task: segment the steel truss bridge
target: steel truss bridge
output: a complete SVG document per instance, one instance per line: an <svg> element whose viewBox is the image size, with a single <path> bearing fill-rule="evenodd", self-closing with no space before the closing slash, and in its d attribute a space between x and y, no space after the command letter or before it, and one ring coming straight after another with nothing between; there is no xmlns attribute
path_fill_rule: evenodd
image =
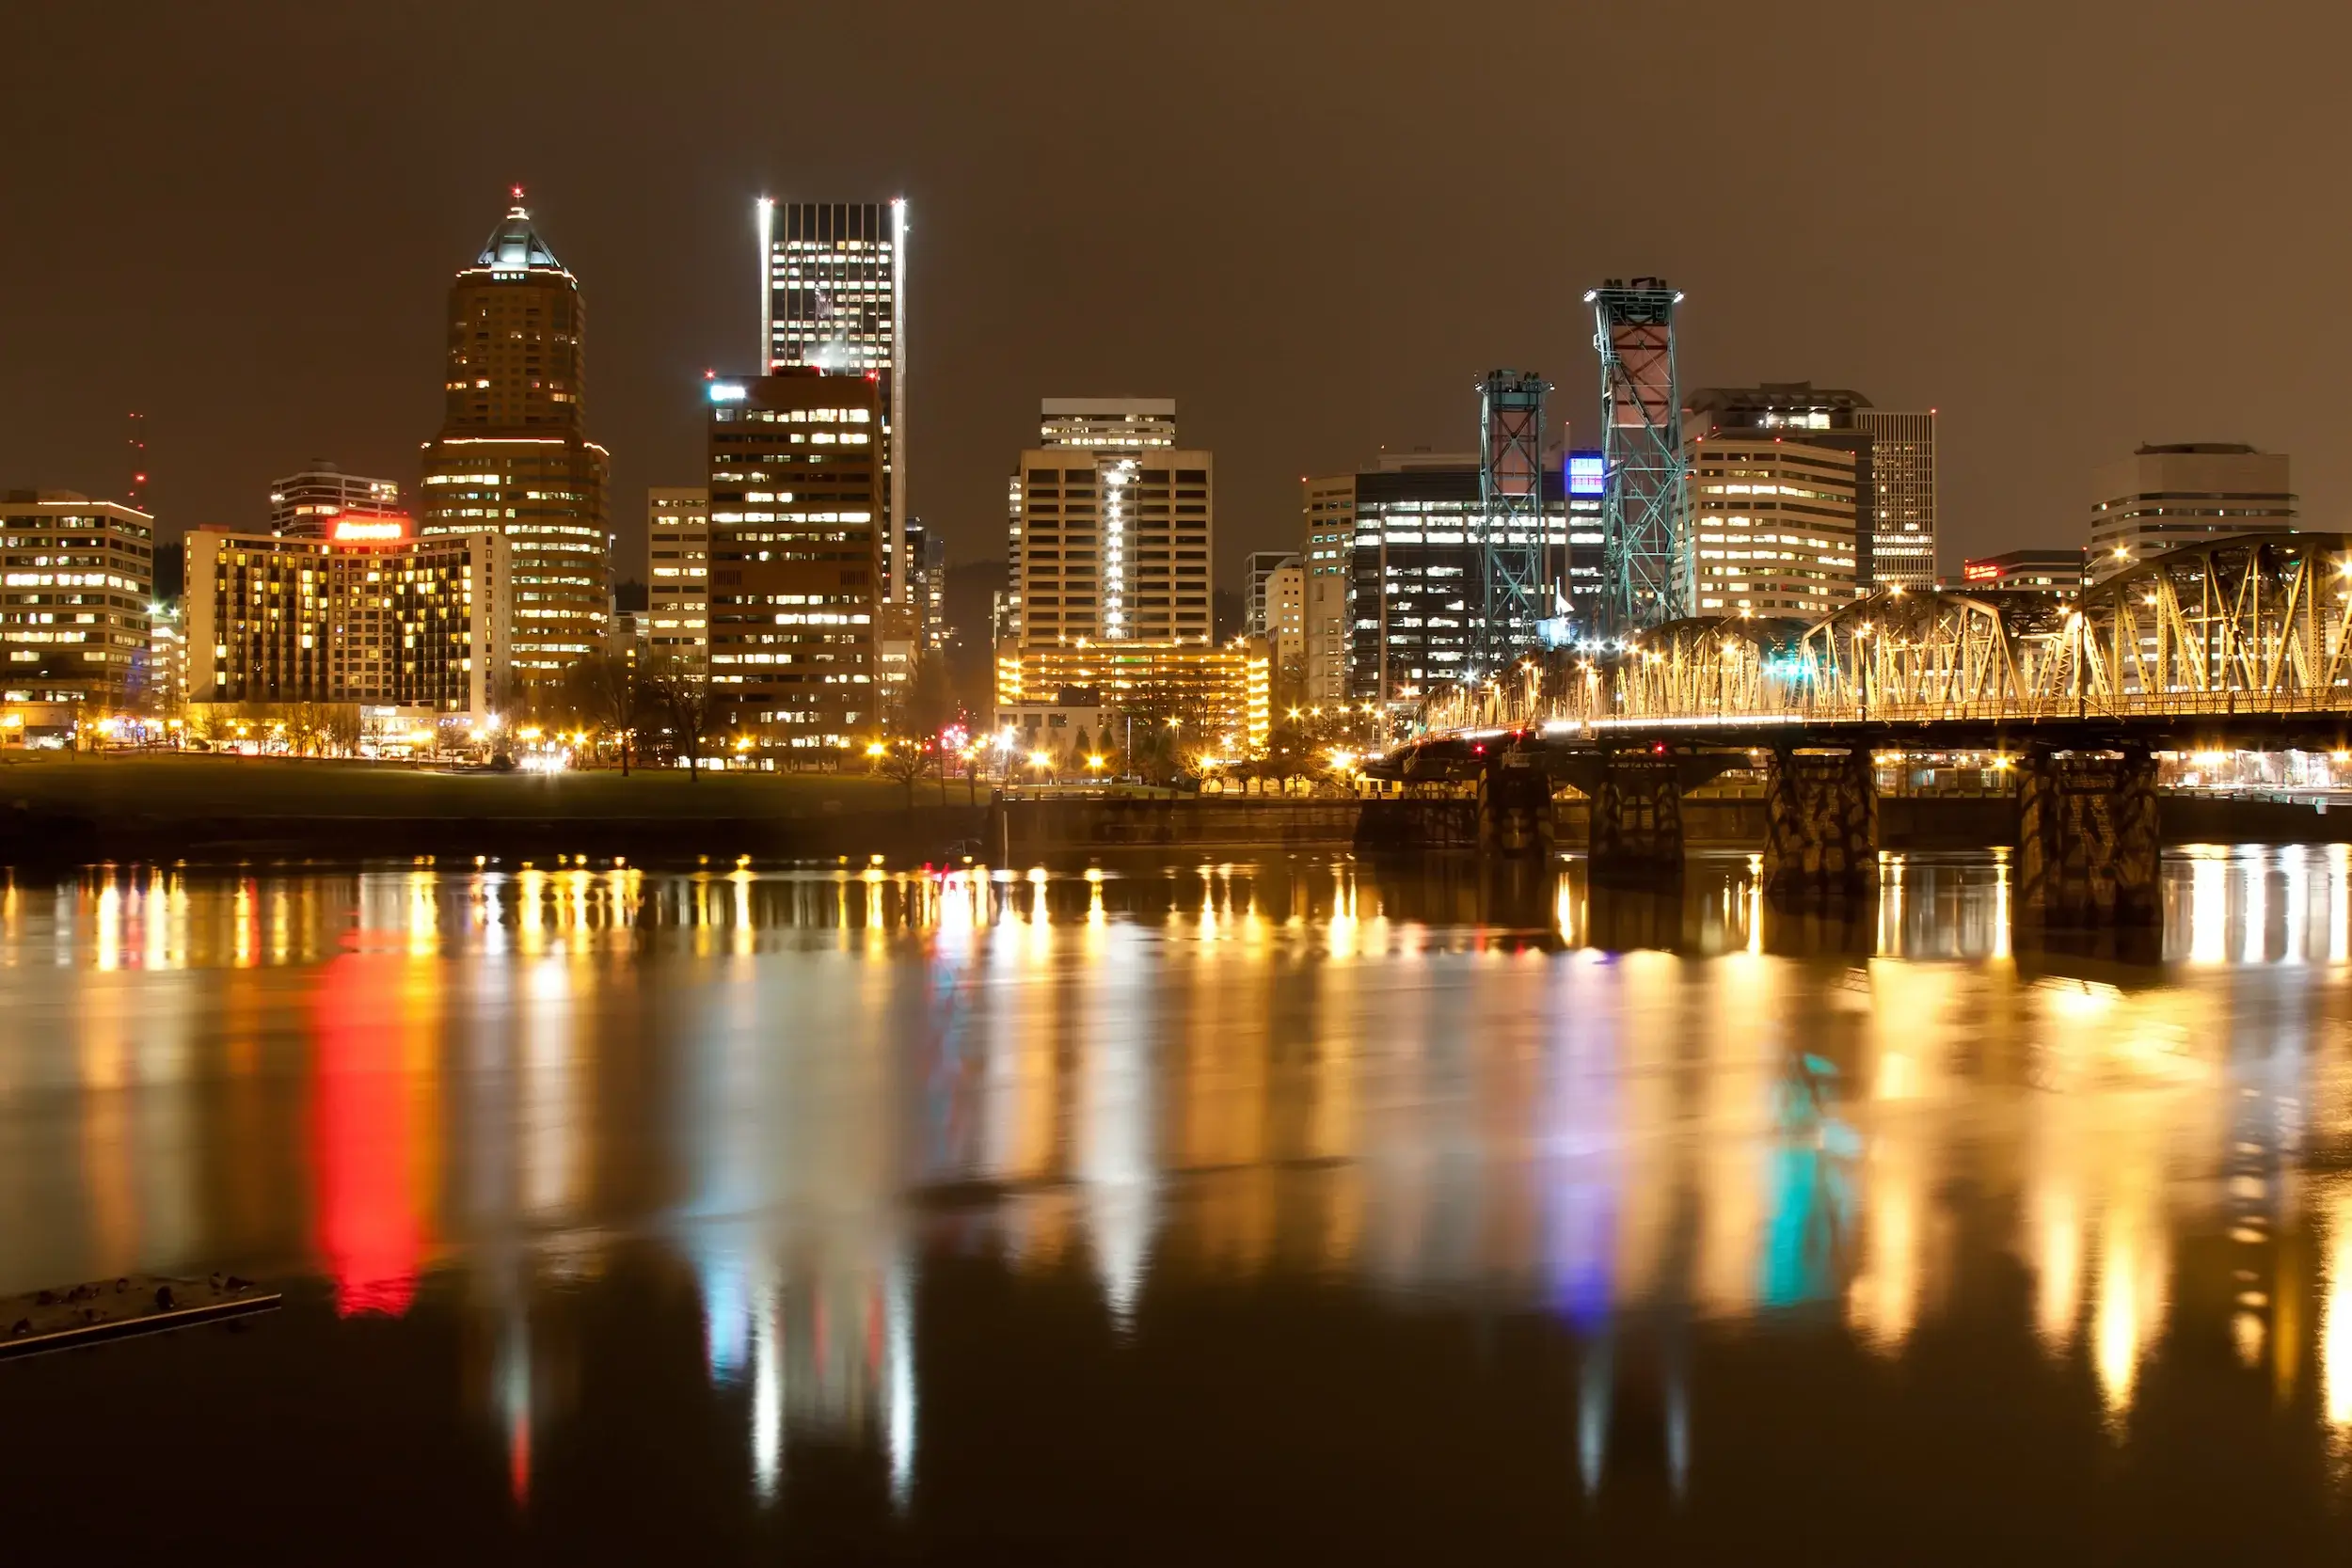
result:
<svg viewBox="0 0 2352 1568"><path fill-rule="evenodd" d="M1772 744L1760 736L1870 730L1928 749L1972 747L2041 730L2129 732L2162 749L2170 737L2317 736L2319 750L2343 746L2352 726L2352 533L2279 533L2234 536L2172 550L2110 577L2072 603L2046 594L1877 592L1813 624L1720 616L1671 621L1545 672L1533 667L1431 706L1422 744L1496 729L1608 743L1613 736L1698 743Z"/></svg>
<svg viewBox="0 0 2352 1568"><path fill-rule="evenodd" d="M1677 875L1682 859L1681 797L1734 768L1765 772L1763 879L1772 892L1855 893L1874 881L1879 844L1876 753L1994 752L2014 770L2019 918L2043 924L2146 925L2161 922L2156 752L2228 747L2339 751L2352 746L2352 534L2275 533L2231 537L2173 550L2111 577L2070 604L2055 595L1877 593L1810 625L1721 617L1672 621L1549 672L1531 662L1433 712L1427 731L1363 768L1413 793L1475 790L1481 844L1504 852L1549 852L1558 830L1555 785L1568 784L1583 796L1594 870Z"/></svg>

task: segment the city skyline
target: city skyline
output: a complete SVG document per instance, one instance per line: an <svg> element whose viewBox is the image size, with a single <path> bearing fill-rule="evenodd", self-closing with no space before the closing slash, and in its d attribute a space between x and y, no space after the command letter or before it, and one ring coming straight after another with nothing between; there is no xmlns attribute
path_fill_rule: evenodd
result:
<svg viewBox="0 0 2352 1568"><path fill-rule="evenodd" d="M321 451L357 471L408 478L404 445L427 427L434 315L451 234L476 231L485 190L526 182L562 253L599 294L597 436L614 449L616 498L692 476L695 377L739 365L750 318L741 268L751 195L790 201L902 190L924 213L909 311L923 319L910 420L924 431L909 504L962 561L989 555L1003 451L1016 448L1031 399L1053 386L1168 392L1191 409L1192 438L1226 455L1226 558L1288 546L1297 475L1348 469L1383 445L1462 447L1470 428L1452 389L1491 364L1527 364L1549 379L1577 446L1591 418L1589 328L1574 294L1598 277L1656 271L1688 291L1681 347L1691 386L1798 378L1867 388L1883 407L1941 409L1947 559L2043 545L2077 524L2083 474L2146 441L2233 440L2296 454L2307 516L2324 524L2352 491L2352 460L2323 454L2336 325L2320 307L2325 233L2274 263L2254 243L2317 172L2317 140L2295 132L2320 40L2254 98L2239 42L2223 40L2211 114L2182 130L2164 186L2100 182L2113 136L2061 87L2099 43L2088 23L2045 35L2035 58L2011 58L1999 8L1843 30L1800 19L1760 50L1819 58L1869 87L1854 108L1863 137L1792 143L1791 163L1848 166L1854 220L1830 234L1758 194L1695 203L1679 181L1629 188L1594 153L1596 132L1634 89L1596 64L1638 40L1629 11L1542 23L1534 52L1580 78L1574 102L1549 115L1523 169L1494 174L1439 129L1476 81L1465 45L1330 23L1336 13L1302 6L1250 26L1259 52L1215 49L1233 23L1203 18L1171 41L1194 79L1175 113L1163 172L1189 206L1243 213L1260 238L1248 266L1200 266L1206 250L1106 201L1062 197L1111 155L1084 148L1043 174L1039 109L989 118L944 62L982 42L949 18L904 67L913 111L836 155L800 161L801 128L854 97L859 71L804 86L808 102L771 127L730 108L668 118L659 112L695 80L688 40L617 24L549 98L543 123L488 137L364 92L304 114L333 130L335 178L304 138L275 137L273 97L222 110L184 145L151 119L185 93L162 82L125 94L121 126L24 173L22 208L35 232L87 228L99 203L131 203L176 235L173 263L143 278L135 310L109 313L127 279L110 256L78 271L40 245L0 262L14 355L0 382L0 468L15 485L122 495L122 411L147 412L154 508L167 538L200 521L242 527L256 485ZM1249 101L1256 75L1321 43L1360 73L1426 72L1423 106L1386 122L1305 129L1296 147L1256 165L1229 156L1236 134L1200 105ZM2212 278L2261 264L2313 329L2286 349L2199 333L2195 304ZM2137 213L2230 166L2247 218L2155 252L2130 240ZM1532 211L1528 267L1501 269L1436 237L1478 202L1527 187L1549 193ZM158 13L155 57L222 57L229 80L285 78L282 40L230 22L208 33ZM316 226L352 203L368 210L371 242L329 277L270 264L264 228ZM1342 213L1374 210L1393 180L1443 173L1430 225L1402 220L1353 231L1343 266L1306 239ZM2068 316L2067 352L2024 376L1999 350L2006 323L2056 310ZM319 20L320 41L405 71L412 47L342 18ZM644 77L644 134L617 142L587 86ZM1931 51L1961 62L1970 87L1894 95L1901 63ZM2159 86L2211 59L2153 27L2135 67ZM1664 33L1695 89L1736 69L1697 38ZM199 154L220 177L202 188L216 215L196 223L167 176ZM1692 125L1661 133L1688 152L1724 127L1702 90ZM40 41L68 60L94 46L69 19ZM625 561L644 546L638 507L613 507ZM1286 386L1321 373L1341 389L1297 407ZM820 17L810 25L857 55L856 29ZM2100 193L2088 204L2050 199L2071 175ZM54 89L39 86L7 112L34 117ZM511 29L492 18L481 55L497 57ZM1416 301L1455 299L1440 330Z"/></svg>

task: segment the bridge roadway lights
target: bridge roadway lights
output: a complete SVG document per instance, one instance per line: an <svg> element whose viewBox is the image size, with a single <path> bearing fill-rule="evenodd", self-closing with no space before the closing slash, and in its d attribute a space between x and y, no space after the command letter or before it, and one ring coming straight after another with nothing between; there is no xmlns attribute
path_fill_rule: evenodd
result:
<svg viewBox="0 0 2352 1568"><path fill-rule="evenodd" d="M1767 895L1868 893L1876 884L1879 813L1874 764L1868 749L1858 746L1843 751L1784 751L1773 755L1766 792L1767 836L1761 865Z"/></svg>
<svg viewBox="0 0 2352 1568"><path fill-rule="evenodd" d="M2019 760L2016 909L2022 923L2046 927L2155 927L2161 924L2156 766L2150 752L2128 747L2116 752L2032 751Z"/></svg>

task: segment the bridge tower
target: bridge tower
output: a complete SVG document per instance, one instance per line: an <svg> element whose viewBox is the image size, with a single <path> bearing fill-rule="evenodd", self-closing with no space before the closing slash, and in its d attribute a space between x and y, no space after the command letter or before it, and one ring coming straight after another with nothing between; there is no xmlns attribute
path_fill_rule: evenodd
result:
<svg viewBox="0 0 2352 1568"><path fill-rule="evenodd" d="M1583 296L1596 311L1596 346L1601 361L1601 404L1605 451L1604 565L1598 634L1616 637L1695 612L1692 569L1682 492L1687 469L1681 433L1681 405L1674 349L1673 318L1682 294L1656 277L1611 280Z"/></svg>
<svg viewBox="0 0 2352 1568"><path fill-rule="evenodd" d="M1475 665L1467 674L1473 680L1492 675L1536 641L1536 623L1552 613L1543 497L1543 447L1545 383L1538 374L1496 369L1480 383L1480 472L1482 506L1478 538L1481 582L1464 607L1481 618L1472 644Z"/></svg>

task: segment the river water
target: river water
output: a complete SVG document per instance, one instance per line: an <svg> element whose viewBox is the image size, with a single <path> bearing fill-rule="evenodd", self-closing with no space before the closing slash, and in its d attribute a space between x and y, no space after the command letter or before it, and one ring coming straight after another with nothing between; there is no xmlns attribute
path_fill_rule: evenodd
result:
<svg viewBox="0 0 2352 1568"><path fill-rule="evenodd" d="M2352 1546L2352 849L2198 848L2167 859L2166 931L2146 950L2015 941L1996 855L1895 860L1876 900L1840 911L1787 912L1762 901L1746 857L1695 858L1680 889L1591 888L1580 864L1131 862L1080 874L589 868L97 871L0 887L0 1293L130 1271L247 1273L287 1292L271 1318L0 1365L0 1537L103 1544L103 1559L216 1539L246 1560L1311 1561L2231 1560Z"/></svg>

